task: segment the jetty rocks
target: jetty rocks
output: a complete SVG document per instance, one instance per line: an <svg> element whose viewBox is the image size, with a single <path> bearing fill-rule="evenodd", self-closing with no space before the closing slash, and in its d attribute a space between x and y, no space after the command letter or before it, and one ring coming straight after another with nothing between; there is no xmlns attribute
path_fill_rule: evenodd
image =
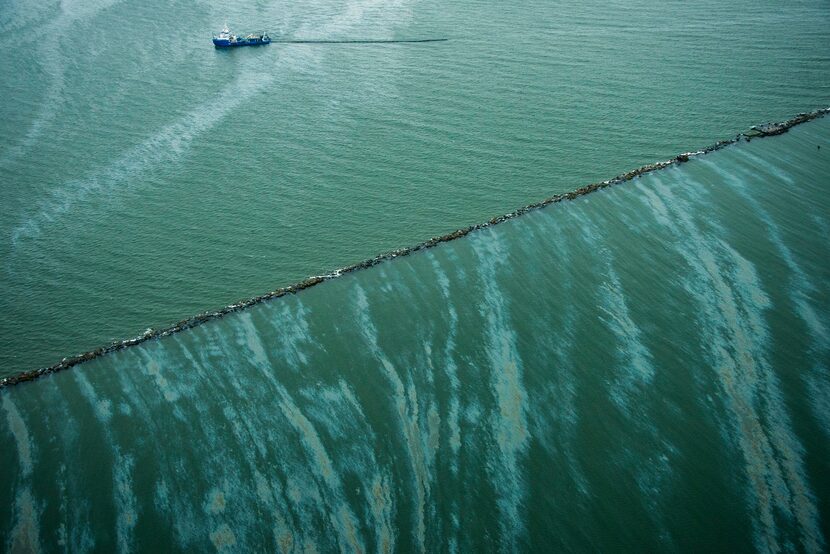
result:
<svg viewBox="0 0 830 554"><path fill-rule="evenodd" d="M694 157L706 154L743 140L748 142L753 138L761 138L783 134L796 125L830 114L830 108L824 108L807 113L800 113L787 121L757 125L731 139L717 142L713 145L698 151L681 153L669 160L649 164L601 182L590 184L569 192L553 196L539 202L527 205L506 214L494 217L486 222L453 231L444 235L432 238L414 246L397 249L346 267L340 268L323 275L313 276L294 284L226 306L216 311L204 312L160 330L149 328L137 337L114 342L108 345L64 359L51 366L28 371L0 379L0 389L33 380L38 378L140 343L177 333L266 301L289 294L295 294L331 279L338 278L345 274L374 266L382 262L458 239L474 231L502 223L525 213L567 200L572 200L605 188L630 181L644 174L687 162Z"/></svg>

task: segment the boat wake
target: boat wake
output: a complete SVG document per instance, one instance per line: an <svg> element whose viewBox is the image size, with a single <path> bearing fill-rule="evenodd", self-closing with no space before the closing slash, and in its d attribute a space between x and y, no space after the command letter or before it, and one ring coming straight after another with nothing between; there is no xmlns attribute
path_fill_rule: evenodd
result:
<svg viewBox="0 0 830 554"><path fill-rule="evenodd" d="M407 43L418 43L445 42L449 40L448 38L429 38L425 39L402 39L398 40L392 39L387 40L379 39L338 40L295 39L287 40L271 40L271 43L292 44L384 44Z"/></svg>

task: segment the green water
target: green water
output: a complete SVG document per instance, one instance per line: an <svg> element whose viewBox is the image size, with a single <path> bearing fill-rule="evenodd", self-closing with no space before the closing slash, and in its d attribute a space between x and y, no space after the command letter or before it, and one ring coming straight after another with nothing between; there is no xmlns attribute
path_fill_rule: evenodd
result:
<svg viewBox="0 0 830 554"><path fill-rule="evenodd" d="M830 104L830 7L822 0L798 2L555 2L534 0L511 5L463 0L369 0L289 2L121 2L114 0L0 1L0 75L0 170L3 176L0 195L0 376L53 363L62 357L211 309L511 210L515 207L725 138L753 124ZM447 42L413 45L281 45L225 52L213 50L208 38L226 19L233 29L267 28L273 35L292 38L450 38Z"/></svg>
<svg viewBox="0 0 830 554"><path fill-rule="evenodd" d="M772 138L745 142L611 188L539 210L448 243L344 276L180 333L129 348L35 381L0 390L0 535L6 548L52 551L390 551L826 552L830 517L830 246L830 116Z"/></svg>

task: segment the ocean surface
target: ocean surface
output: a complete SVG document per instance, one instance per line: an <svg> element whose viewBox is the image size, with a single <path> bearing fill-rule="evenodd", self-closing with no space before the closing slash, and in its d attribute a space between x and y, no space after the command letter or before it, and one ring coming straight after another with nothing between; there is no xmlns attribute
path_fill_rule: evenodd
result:
<svg viewBox="0 0 830 554"><path fill-rule="evenodd" d="M522 205L732 136L754 124L830 105L830 5L824 0L781 2L527 1L509 5L471 0L341 0L212 2L87 0L0 0L0 151L0 376L51 364L67 356L257 294L504 213ZM275 37L294 39L395 39L448 38L447 43L350 45L279 44L231 51L215 51L209 37L226 21L235 30L267 29Z"/></svg>
<svg viewBox="0 0 830 554"><path fill-rule="evenodd" d="M276 551L293 552L546 551L823 552L830 536L830 193L830 116L775 137L744 142L570 201L552 205L440 245L329 281L162 339L144 343L32 382L0 390L0 548L51 551Z"/></svg>

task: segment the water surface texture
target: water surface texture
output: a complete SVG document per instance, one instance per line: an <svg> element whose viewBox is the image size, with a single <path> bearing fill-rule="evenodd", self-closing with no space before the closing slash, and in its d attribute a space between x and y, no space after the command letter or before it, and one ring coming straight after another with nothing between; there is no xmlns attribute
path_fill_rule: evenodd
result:
<svg viewBox="0 0 830 554"><path fill-rule="evenodd" d="M512 209L726 137L764 120L778 120L830 104L830 6L825 0L700 2L530 0L510 5L472 0L143 1L125 0L0 0L0 75L0 173L0 376L51 364L67 356L257 294L504 213ZM275 38L343 40L449 38L447 42L420 44L274 44L265 48L215 51L209 38L226 20L233 29L267 29Z"/></svg>
<svg viewBox="0 0 830 554"><path fill-rule="evenodd" d="M0 533L6 549L160 551L170 546L192 550L337 551L672 551L825 551L830 513L830 264L830 118L824 117L778 137L745 142L568 202L553 205L447 243L315 286L180 333L117 352L0 393Z"/></svg>

